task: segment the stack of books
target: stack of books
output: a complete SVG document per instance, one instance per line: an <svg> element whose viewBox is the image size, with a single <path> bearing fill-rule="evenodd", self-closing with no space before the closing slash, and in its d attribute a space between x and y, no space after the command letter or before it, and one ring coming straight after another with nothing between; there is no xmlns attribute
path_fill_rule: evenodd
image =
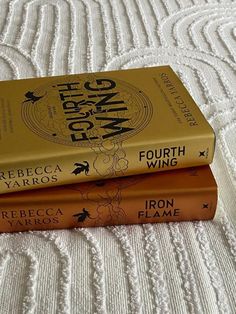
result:
<svg viewBox="0 0 236 314"><path fill-rule="evenodd" d="M0 82L0 232L104 226L111 225L149 223L190 220L205 220L214 218L217 201L217 186L209 166L214 156L215 136L213 130L173 70L168 66L85 74L6 81Z"/></svg>

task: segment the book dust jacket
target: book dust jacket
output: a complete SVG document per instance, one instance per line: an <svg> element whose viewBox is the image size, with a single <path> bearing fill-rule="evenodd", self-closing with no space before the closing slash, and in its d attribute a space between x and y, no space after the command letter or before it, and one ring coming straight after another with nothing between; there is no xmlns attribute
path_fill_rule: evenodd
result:
<svg viewBox="0 0 236 314"><path fill-rule="evenodd" d="M112 225L150 223L193 220L206 220L214 218L217 202L217 186L209 166L201 166L199 167L182 169L104 180L33 190L0 195L0 232L9 232L33 230L73 228L80 227L94 227Z"/></svg>
<svg viewBox="0 0 236 314"><path fill-rule="evenodd" d="M160 66L151 68L95 73L29 79L0 82L0 193L4 193L37 188L140 174L209 164L213 159L215 137L212 129L177 76L169 66Z"/></svg>

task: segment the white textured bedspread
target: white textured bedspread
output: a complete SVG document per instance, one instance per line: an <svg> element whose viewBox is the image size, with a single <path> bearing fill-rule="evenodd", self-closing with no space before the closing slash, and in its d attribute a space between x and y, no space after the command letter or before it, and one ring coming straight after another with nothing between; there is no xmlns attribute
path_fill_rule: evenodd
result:
<svg viewBox="0 0 236 314"><path fill-rule="evenodd" d="M60 313L112 313L116 314L135 313L236 313L236 101L236 1L223 0L32 0L0 0L0 80L62 74L170 64L178 74L215 130L217 138L215 157L212 168L219 186L219 203L215 220L207 222L161 224L47 232L35 232L19 234L0 234L0 314L31 313L47 314Z"/></svg>

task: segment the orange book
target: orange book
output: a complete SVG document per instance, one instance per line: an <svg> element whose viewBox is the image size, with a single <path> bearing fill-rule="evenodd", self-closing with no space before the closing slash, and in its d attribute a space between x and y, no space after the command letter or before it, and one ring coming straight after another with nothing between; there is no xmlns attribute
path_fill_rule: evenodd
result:
<svg viewBox="0 0 236 314"><path fill-rule="evenodd" d="M0 195L0 232L11 232L33 230L58 229L82 227L91 227L126 224L135 224L193 220L206 220L214 218L217 202L217 186L209 165L190 168L112 179L41 189Z"/></svg>

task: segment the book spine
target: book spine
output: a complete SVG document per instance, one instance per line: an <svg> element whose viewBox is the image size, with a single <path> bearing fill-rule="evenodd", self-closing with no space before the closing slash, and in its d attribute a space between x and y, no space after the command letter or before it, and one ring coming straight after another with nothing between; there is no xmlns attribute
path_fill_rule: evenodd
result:
<svg viewBox="0 0 236 314"><path fill-rule="evenodd" d="M210 135L205 137L189 138L169 141L161 143L152 143L138 144L132 147L124 147L123 149L121 144L116 144L111 148L95 148L89 153L77 154L65 156L41 157L38 160L0 163L0 194L62 185L90 181L99 180L167 170L198 166L210 164L212 160L214 151L214 137Z"/></svg>
<svg viewBox="0 0 236 314"><path fill-rule="evenodd" d="M35 197L31 202L25 200L11 201L11 197L0 203L0 232L16 232L32 230L61 229L83 227L94 227L114 225L151 223L202 220L208 220L213 218L215 213L217 201L217 190L213 187L200 190L194 189L185 191L154 193L147 196L144 195L124 197L119 189L111 191L104 191L104 195L99 195L96 199L86 192L82 197L78 191L78 197L68 197L63 202L58 196L57 200L43 201L39 197Z"/></svg>

